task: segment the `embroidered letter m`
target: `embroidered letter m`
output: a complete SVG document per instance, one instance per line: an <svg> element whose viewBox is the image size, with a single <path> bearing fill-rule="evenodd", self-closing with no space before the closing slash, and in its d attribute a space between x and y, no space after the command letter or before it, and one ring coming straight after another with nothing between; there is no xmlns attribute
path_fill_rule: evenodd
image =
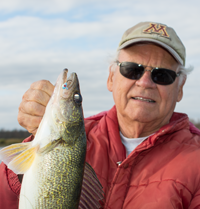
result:
<svg viewBox="0 0 200 209"><path fill-rule="evenodd" d="M150 23L150 27L146 28L148 29L143 30L144 33L155 33L160 35L161 36L170 38L169 37L169 36L166 30L166 26L162 25L161 25Z"/></svg>

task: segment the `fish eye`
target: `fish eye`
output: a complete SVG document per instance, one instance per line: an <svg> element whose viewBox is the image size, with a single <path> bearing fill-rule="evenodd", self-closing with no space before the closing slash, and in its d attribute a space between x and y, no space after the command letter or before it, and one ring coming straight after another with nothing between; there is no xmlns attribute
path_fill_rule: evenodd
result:
<svg viewBox="0 0 200 209"><path fill-rule="evenodd" d="M74 96L74 101L78 104L80 104L82 102L82 98L81 94L77 93L75 93Z"/></svg>

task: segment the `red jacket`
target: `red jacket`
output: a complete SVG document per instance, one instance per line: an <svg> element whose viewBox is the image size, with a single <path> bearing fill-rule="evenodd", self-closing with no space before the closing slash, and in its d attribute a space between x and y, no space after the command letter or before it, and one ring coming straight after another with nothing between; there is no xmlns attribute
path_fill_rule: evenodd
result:
<svg viewBox="0 0 200 209"><path fill-rule="evenodd" d="M86 160L94 169L104 189L105 195L105 203L104 208L111 209L125 208L128 209L151 209L190 208L188 209L200 208L200 131L193 125L189 121L187 115L179 113L174 113L169 124L165 125L153 135L143 142L126 158L126 154L125 149L120 139L115 106L110 111L85 119L85 125L88 142ZM20 188L20 184L16 175L11 171L2 163L0 167L0 208L9 209L17 208ZM26 142L32 139L27 137ZM120 166L116 163L122 161Z"/></svg>

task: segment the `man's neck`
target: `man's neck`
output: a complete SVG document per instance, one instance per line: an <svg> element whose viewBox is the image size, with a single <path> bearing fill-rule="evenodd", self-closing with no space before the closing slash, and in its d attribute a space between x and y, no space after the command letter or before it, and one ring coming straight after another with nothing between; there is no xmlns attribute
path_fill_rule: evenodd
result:
<svg viewBox="0 0 200 209"><path fill-rule="evenodd" d="M117 114L119 126L119 129L124 136L128 138L136 138L148 136L154 133L160 129L163 126L169 122L170 121L160 121L160 122L156 124L154 121L146 123L138 121L131 120L123 117L121 117L118 115Z"/></svg>

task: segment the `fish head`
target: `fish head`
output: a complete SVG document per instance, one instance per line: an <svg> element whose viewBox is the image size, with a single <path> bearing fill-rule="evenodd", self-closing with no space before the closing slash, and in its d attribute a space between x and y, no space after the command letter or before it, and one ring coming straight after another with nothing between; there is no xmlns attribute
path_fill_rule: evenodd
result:
<svg viewBox="0 0 200 209"><path fill-rule="evenodd" d="M82 97L80 92L79 81L76 73L71 73L71 74L67 79L67 74L65 70L64 69L63 77L63 81L62 88L60 88L61 93L60 94L60 98L59 102L60 108L61 113L67 124L74 123L74 122L77 123L77 121L82 120L83 116L82 105ZM63 86L64 85L67 84L65 89Z"/></svg>
<svg viewBox="0 0 200 209"><path fill-rule="evenodd" d="M77 134L79 134L83 132L84 126L84 119L82 105L82 98L80 90L79 81L76 73L70 73L72 74L68 77L67 78L68 71L67 69L64 69L62 73L58 79L55 87L54 94L55 98L53 98L53 108L52 115L53 113L54 122L57 127L57 131L58 129L64 141L67 138L71 137L71 139L77 137Z"/></svg>

